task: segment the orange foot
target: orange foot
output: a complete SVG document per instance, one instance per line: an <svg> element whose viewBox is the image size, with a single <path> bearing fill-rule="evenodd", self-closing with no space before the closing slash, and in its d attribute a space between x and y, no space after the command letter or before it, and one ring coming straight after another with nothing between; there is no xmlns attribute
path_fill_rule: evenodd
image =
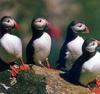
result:
<svg viewBox="0 0 100 94"><path fill-rule="evenodd" d="M51 67L50 63L49 62L47 57L46 60L44 62L46 67L50 69Z"/></svg>
<svg viewBox="0 0 100 94"><path fill-rule="evenodd" d="M51 65L49 64L48 63L47 68L51 69Z"/></svg>
<svg viewBox="0 0 100 94"><path fill-rule="evenodd" d="M96 87L91 89L90 89L93 94L100 94L100 87Z"/></svg>
<svg viewBox="0 0 100 94"><path fill-rule="evenodd" d="M16 77L17 75L20 71L19 67L13 66L9 67L11 68L10 72L12 77Z"/></svg>
<svg viewBox="0 0 100 94"><path fill-rule="evenodd" d="M92 88L89 89L95 94L100 94L100 79L96 79L96 87Z"/></svg>
<svg viewBox="0 0 100 94"><path fill-rule="evenodd" d="M20 71L30 71L31 70L29 66L30 65L25 64L21 64L23 65L20 65Z"/></svg>

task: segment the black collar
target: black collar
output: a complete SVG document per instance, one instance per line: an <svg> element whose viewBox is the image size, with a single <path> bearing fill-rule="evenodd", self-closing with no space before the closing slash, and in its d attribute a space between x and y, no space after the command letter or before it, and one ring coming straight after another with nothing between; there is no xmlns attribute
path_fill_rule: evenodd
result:
<svg viewBox="0 0 100 94"><path fill-rule="evenodd" d="M76 32L71 29L71 28L70 26L67 30L66 41L67 43L73 40L78 36Z"/></svg>
<svg viewBox="0 0 100 94"><path fill-rule="evenodd" d="M44 32L40 30L33 30L32 33L33 31L32 36L32 40L34 40L42 36Z"/></svg>
<svg viewBox="0 0 100 94"><path fill-rule="evenodd" d="M0 40L2 38L4 34L8 33L6 29L2 26L0 26Z"/></svg>

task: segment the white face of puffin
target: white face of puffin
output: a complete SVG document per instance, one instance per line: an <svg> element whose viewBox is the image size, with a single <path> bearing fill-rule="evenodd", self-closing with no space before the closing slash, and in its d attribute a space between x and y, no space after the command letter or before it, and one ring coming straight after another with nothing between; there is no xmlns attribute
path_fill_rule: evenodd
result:
<svg viewBox="0 0 100 94"><path fill-rule="evenodd" d="M16 24L15 20L11 18L7 17L9 18L4 18L2 22L1 21L2 25L3 25L7 27L14 27Z"/></svg>
<svg viewBox="0 0 100 94"><path fill-rule="evenodd" d="M73 31L86 31L87 34L89 31L86 25L82 23L78 23L73 26L72 27Z"/></svg>
<svg viewBox="0 0 100 94"><path fill-rule="evenodd" d="M42 18L37 18L34 22L35 28L38 30L43 30L44 28L48 23L48 21L46 19Z"/></svg>
<svg viewBox="0 0 100 94"><path fill-rule="evenodd" d="M98 45L98 41L97 40L93 40L95 41L90 42L86 48L87 51L90 52L95 52L96 49Z"/></svg>

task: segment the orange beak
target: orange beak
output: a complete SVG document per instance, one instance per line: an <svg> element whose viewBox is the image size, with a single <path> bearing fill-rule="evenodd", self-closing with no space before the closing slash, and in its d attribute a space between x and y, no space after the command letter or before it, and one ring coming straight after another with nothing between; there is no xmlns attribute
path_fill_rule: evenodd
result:
<svg viewBox="0 0 100 94"><path fill-rule="evenodd" d="M20 26L17 22L15 25L15 27L18 31L20 27Z"/></svg>
<svg viewBox="0 0 100 94"><path fill-rule="evenodd" d="M85 30L84 28L84 33L90 33L90 31L88 27L86 26Z"/></svg>
<svg viewBox="0 0 100 94"><path fill-rule="evenodd" d="M100 45L100 40L96 40L99 45Z"/></svg>

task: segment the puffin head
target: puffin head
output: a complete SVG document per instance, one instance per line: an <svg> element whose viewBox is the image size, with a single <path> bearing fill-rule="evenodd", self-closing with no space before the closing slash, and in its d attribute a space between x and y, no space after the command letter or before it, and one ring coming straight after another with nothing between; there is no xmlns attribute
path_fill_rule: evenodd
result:
<svg viewBox="0 0 100 94"><path fill-rule="evenodd" d="M69 26L72 30L76 33L80 31L83 33L89 33L89 30L87 26L83 23L79 21L72 21Z"/></svg>
<svg viewBox="0 0 100 94"><path fill-rule="evenodd" d="M96 40L97 39L89 38L91 39L86 39L83 44L83 52L84 50L90 53L95 52L100 43L100 41Z"/></svg>
<svg viewBox="0 0 100 94"><path fill-rule="evenodd" d="M14 19L15 18L13 18L9 16L6 16L2 17L0 21L0 25L6 29L18 29L19 27L19 26Z"/></svg>
<svg viewBox="0 0 100 94"><path fill-rule="evenodd" d="M44 18L36 18L34 19L33 19L31 24L32 30L43 31L45 31L48 26L48 21Z"/></svg>

